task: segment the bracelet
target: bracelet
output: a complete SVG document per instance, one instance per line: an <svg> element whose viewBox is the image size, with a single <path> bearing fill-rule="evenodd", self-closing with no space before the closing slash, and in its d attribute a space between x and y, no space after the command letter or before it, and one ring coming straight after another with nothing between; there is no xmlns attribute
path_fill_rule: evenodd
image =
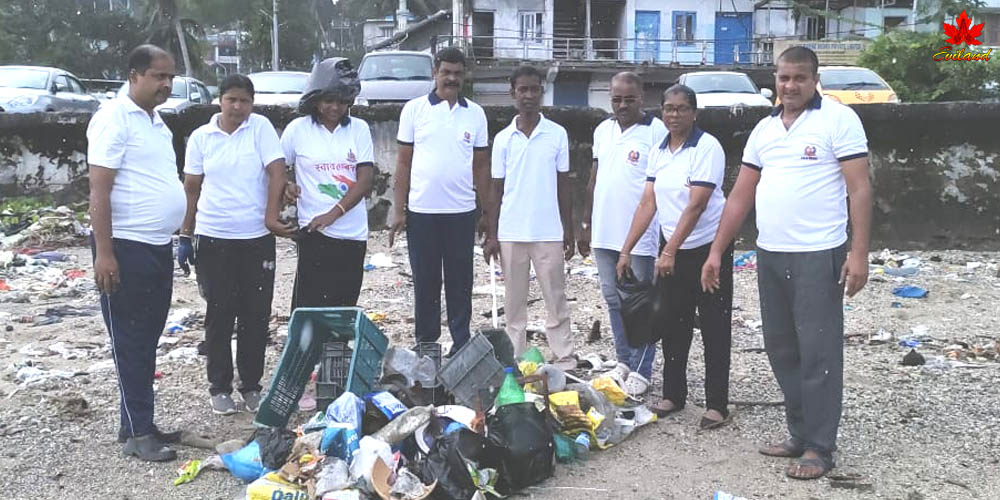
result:
<svg viewBox="0 0 1000 500"><path fill-rule="evenodd" d="M338 202L335 206L334 208L338 208L341 210L342 214L342 216L346 214L346 211L340 203Z"/></svg>
<svg viewBox="0 0 1000 500"><path fill-rule="evenodd" d="M663 256L670 257L675 257L675 255L665 250L661 253Z"/></svg>
<svg viewBox="0 0 1000 500"><path fill-rule="evenodd" d="M191 233L179 232L178 236L181 238L185 238L190 239L193 237L193 233Z"/></svg>

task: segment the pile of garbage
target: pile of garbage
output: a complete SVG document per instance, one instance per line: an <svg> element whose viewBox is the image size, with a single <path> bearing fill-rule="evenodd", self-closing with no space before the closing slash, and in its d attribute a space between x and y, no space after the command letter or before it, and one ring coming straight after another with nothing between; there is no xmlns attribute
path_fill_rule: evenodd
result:
<svg viewBox="0 0 1000 500"><path fill-rule="evenodd" d="M16 213L9 208L0 213L0 230L3 234L0 238L0 249L7 249L17 247L34 247L57 248L84 244L90 234L86 221L86 214L65 206L60 206L55 208L49 207L35 209Z"/></svg>
<svg viewBox="0 0 1000 500"><path fill-rule="evenodd" d="M204 469L226 470L247 484L246 500L284 499L323 500L399 499L414 500L428 498L455 500L502 498L553 476L556 462L571 463L584 459L592 450L602 450L621 442L640 427L656 420L655 413L625 392L623 382L610 372L585 381L546 362L536 347L514 360L513 348L503 330L482 331L443 364L421 344L413 350L396 346L388 347L381 359L381 369L375 389L360 395L346 389L329 402L318 392L319 411L293 431L281 426L262 426L244 442L215 449L218 453L203 460L188 462L178 472L177 485L193 480ZM268 405L266 398L256 422L260 426ZM602 365L598 359L588 363Z"/></svg>

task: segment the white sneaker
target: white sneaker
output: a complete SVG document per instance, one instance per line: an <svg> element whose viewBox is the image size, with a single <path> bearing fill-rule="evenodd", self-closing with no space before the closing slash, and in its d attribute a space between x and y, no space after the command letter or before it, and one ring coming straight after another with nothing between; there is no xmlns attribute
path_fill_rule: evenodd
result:
<svg viewBox="0 0 1000 500"><path fill-rule="evenodd" d="M626 393L634 398L639 399L645 394L649 387L649 380L636 372L631 372L625 382L624 389Z"/></svg>
<svg viewBox="0 0 1000 500"><path fill-rule="evenodd" d="M627 380L630 372L629 368L626 364L622 363L618 363L614 369L610 373L616 374L618 378L623 381Z"/></svg>

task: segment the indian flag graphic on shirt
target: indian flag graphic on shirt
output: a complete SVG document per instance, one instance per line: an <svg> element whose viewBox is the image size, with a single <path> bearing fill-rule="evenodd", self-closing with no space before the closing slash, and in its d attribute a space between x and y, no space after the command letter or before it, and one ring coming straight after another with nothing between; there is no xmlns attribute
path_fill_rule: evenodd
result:
<svg viewBox="0 0 1000 500"><path fill-rule="evenodd" d="M344 175L338 174L332 174L333 183L323 183L318 185L319 191L335 200L340 200L347 194L348 190L354 186L355 181ZM356 162L356 155L350 149L347 155L348 164L337 164L338 169L343 170L353 169Z"/></svg>

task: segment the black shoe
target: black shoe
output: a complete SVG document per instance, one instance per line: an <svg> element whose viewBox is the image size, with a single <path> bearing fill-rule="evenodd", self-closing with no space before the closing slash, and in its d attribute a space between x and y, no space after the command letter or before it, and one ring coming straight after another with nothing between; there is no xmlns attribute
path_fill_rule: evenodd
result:
<svg viewBox="0 0 1000 500"><path fill-rule="evenodd" d="M126 456L134 456L142 460L154 462L158 462L171 461L177 458L176 452L165 445L152 434L129 438L124 445L123 452Z"/></svg>
<svg viewBox="0 0 1000 500"><path fill-rule="evenodd" d="M181 439L182 431L161 432L154 424L152 434L156 439L165 444L174 444L179 443ZM121 444L125 444L129 436L128 436L124 428L120 428L118 435L117 442Z"/></svg>

